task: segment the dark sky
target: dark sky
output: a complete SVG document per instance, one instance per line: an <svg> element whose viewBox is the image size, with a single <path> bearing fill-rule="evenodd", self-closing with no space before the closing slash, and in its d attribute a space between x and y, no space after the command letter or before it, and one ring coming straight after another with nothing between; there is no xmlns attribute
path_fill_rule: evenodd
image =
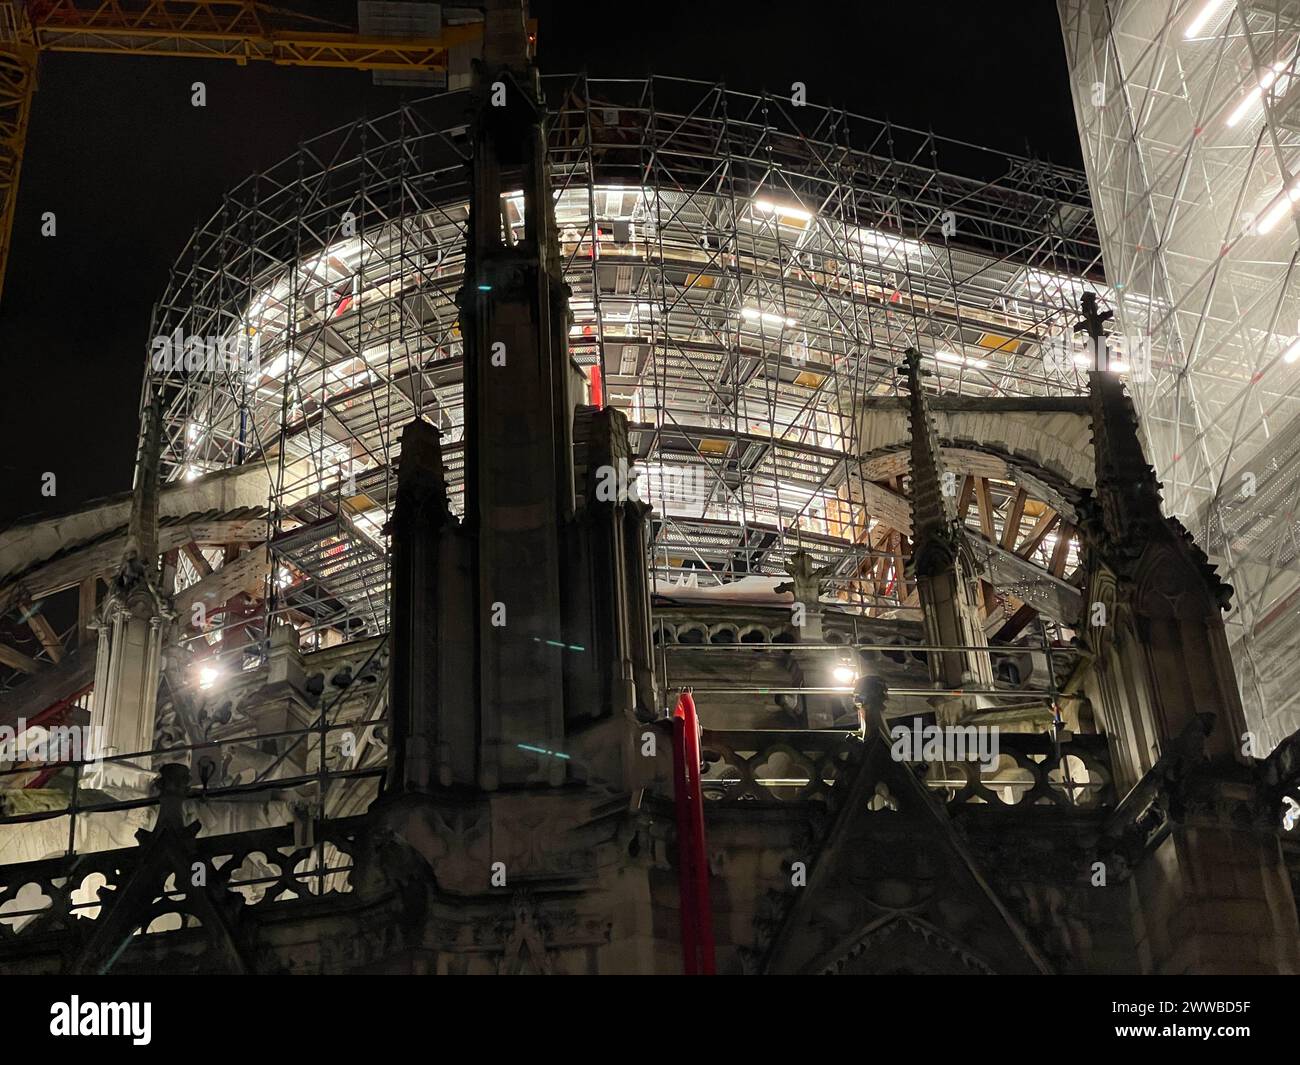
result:
<svg viewBox="0 0 1300 1065"><path fill-rule="evenodd" d="M373 87L369 74L181 60L56 54L43 56L20 188L16 229L0 311L0 422L6 446L0 464L0 528L19 515L58 511L129 488L151 308L193 227L218 208L223 190L291 153L299 141L365 114L383 114L401 101L404 91ZM723 81L734 90L786 92L794 80L806 82L810 102L829 104L970 142L1080 165L1056 6L1048 0L909 0L846 0L833 4L716 0L589 3L534 0L542 71L616 75L664 74ZM207 108L190 106L190 85L198 79L207 85ZM40 218L48 210L57 215L57 237L40 237ZM57 475L57 497L47 500L39 490L45 470Z"/></svg>

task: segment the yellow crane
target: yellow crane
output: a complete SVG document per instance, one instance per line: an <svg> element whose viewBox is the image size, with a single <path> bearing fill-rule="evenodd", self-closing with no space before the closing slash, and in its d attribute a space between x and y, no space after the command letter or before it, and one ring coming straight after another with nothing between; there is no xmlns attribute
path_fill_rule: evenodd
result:
<svg viewBox="0 0 1300 1065"><path fill-rule="evenodd" d="M0 0L0 288L2 292L9 252L25 141L40 52L75 52L232 60L241 65L260 60L274 65L381 71L447 72L450 51L482 38L482 23L440 27L438 35L426 37L363 36L353 28L251 0Z"/></svg>

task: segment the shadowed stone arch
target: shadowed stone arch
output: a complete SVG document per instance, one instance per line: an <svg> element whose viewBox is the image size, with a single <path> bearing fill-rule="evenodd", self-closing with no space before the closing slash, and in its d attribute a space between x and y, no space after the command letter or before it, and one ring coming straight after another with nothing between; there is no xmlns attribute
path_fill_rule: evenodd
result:
<svg viewBox="0 0 1300 1065"><path fill-rule="evenodd" d="M1095 479L1091 421L1084 397L987 398L931 396L928 403L948 468L998 477L1025 475L1041 479L1048 488L1077 499L1077 490L1093 487ZM857 429L864 476L874 480L906 473L910 432L904 400L892 397L872 397L859 403ZM979 467L981 456L988 466Z"/></svg>
<svg viewBox="0 0 1300 1065"><path fill-rule="evenodd" d="M906 915L901 915L866 930L856 938L845 951L822 971L822 975L996 975L996 971L982 959L926 922Z"/></svg>

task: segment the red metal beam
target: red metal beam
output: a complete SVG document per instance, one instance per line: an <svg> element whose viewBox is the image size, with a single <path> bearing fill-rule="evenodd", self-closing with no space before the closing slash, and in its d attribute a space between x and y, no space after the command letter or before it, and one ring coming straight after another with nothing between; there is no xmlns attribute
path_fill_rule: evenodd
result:
<svg viewBox="0 0 1300 1065"><path fill-rule="evenodd" d="M700 729L694 701L689 691L682 691L673 714L674 790L678 834L679 889L681 901L684 966L687 975L714 975L716 964L708 874L700 765Z"/></svg>
<svg viewBox="0 0 1300 1065"><path fill-rule="evenodd" d="M698 931L692 870L692 848L689 843L693 820L691 816L686 769L685 717L680 698L672 722L674 795L677 835L680 924L684 971L686 975L697 975L699 962Z"/></svg>
<svg viewBox="0 0 1300 1065"><path fill-rule="evenodd" d="M26 723L28 729L38 726L50 727L59 723L72 708L75 702L92 689L93 685L86 685L85 687L60 700L35 716ZM57 763L42 770L24 785L25 789L39 788L54 775L65 766Z"/></svg>

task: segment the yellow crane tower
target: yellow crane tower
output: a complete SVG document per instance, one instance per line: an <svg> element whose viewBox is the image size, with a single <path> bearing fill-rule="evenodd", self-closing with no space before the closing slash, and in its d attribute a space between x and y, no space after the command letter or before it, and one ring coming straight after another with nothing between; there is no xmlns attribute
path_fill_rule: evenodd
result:
<svg viewBox="0 0 1300 1065"><path fill-rule="evenodd" d="M0 0L0 289L2 293L10 245L24 147L40 53L52 51L233 60L240 66L256 60L277 65L361 70L447 73L451 52L466 48L482 37L482 22L440 26L433 36L365 36L355 27L330 22L299 12L247 0Z"/></svg>

